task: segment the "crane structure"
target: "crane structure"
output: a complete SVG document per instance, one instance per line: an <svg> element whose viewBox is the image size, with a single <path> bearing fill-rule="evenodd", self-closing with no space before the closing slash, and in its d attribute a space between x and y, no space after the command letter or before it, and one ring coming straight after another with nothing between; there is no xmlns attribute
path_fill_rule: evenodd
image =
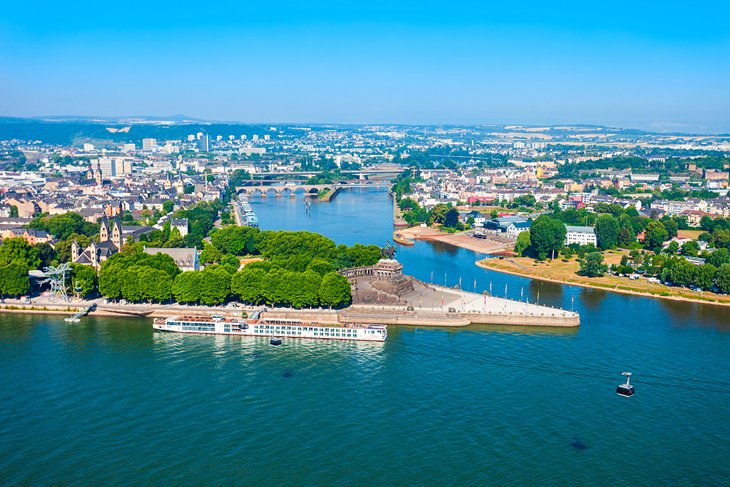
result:
<svg viewBox="0 0 730 487"><path fill-rule="evenodd" d="M71 267L69 263L63 263L57 266L49 266L44 268L43 271L47 278L40 284L49 283L50 285L50 290L53 296L63 302L68 302L69 300L67 292L66 280L66 276L69 271L71 271Z"/></svg>

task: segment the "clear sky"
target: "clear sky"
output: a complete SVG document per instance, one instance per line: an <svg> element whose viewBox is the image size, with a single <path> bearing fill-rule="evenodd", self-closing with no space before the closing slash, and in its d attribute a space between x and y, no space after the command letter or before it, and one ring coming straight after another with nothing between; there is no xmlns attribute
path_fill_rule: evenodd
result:
<svg viewBox="0 0 730 487"><path fill-rule="evenodd" d="M484 123L594 123L665 130L730 131L730 1L522 1L478 2L407 0L265 2L231 1L132 1L5 2L0 10L0 116L79 115L118 116L183 114L198 118L252 122L414 123L459 124Z"/></svg>

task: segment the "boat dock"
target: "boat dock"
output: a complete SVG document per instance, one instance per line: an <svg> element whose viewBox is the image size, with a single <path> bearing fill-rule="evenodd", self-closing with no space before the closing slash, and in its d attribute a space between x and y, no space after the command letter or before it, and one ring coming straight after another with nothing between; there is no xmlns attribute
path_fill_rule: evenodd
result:
<svg viewBox="0 0 730 487"><path fill-rule="evenodd" d="M80 322L80 318L87 315L91 311L97 307L93 304L79 310L73 315L64 319L64 321L69 322L74 322L72 323Z"/></svg>

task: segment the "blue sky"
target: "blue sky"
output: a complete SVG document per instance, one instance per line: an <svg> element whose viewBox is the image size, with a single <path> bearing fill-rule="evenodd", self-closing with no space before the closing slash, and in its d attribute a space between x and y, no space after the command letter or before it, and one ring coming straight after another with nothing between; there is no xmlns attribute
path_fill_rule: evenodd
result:
<svg viewBox="0 0 730 487"><path fill-rule="evenodd" d="M92 115L109 116L182 114L209 119L251 122L420 123L470 124L475 123L594 123L663 130L730 131L730 2L621 1L607 2L437 2L421 1L379 2L161 2L132 0L124 2L15 2L3 6L0 16L0 114L18 116L57 115Z"/></svg>

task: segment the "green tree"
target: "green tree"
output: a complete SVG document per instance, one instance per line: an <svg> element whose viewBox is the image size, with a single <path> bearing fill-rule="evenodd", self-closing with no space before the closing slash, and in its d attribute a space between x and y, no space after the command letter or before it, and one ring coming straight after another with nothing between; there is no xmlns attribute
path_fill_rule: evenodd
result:
<svg viewBox="0 0 730 487"><path fill-rule="evenodd" d="M697 242L693 240L689 240L682 245L682 254L686 256L690 256L695 257L698 255L700 248Z"/></svg>
<svg viewBox="0 0 730 487"><path fill-rule="evenodd" d="M196 303L200 301L200 296L202 272L198 271L188 271L180 274L175 277L172 288L173 297L179 302L184 303Z"/></svg>
<svg viewBox="0 0 730 487"><path fill-rule="evenodd" d="M719 266L718 271L716 277L717 284L721 292L726 294L730 294L730 263L724 263Z"/></svg>
<svg viewBox="0 0 730 487"><path fill-rule="evenodd" d="M694 282L694 285L704 290L708 290L712 288L715 282L715 278L718 272L718 268L710 264L701 264L697 269Z"/></svg>
<svg viewBox="0 0 730 487"><path fill-rule="evenodd" d="M675 238L678 234L678 223L674 219L670 218L672 217L664 216L661 221L665 228L667 232L669 238Z"/></svg>
<svg viewBox="0 0 730 487"><path fill-rule="evenodd" d="M535 220L531 226L530 231L530 239L533 252L541 261L554 253L559 251L564 245L566 234L567 233L565 225L561 221L551 218L546 215L542 215Z"/></svg>
<svg viewBox="0 0 730 487"><path fill-rule="evenodd" d="M294 255L305 255L311 258L317 257L329 260L334 257L336 250L336 246L333 241L319 234L308 232L264 231L257 242L257 246L261 255L265 257L286 257Z"/></svg>
<svg viewBox="0 0 730 487"><path fill-rule="evenodd" d="M29 271L29 267L20 261L15 261L0 267L0 294L10 296L20 296L28 293L30 289Z"/></svg>
<svg viewBox="0 0 730 487"><path fill-rule="evenodd" d="M21 264L31 269L37 269L41 263L38 249L29 245L26 240L20 237L4 239L0 247L0 266L6 266L12 263Z"/></svg>
<svg viewBox="0 0 730 487"><path fill-rule="evenodd" d="M652 219L647 225L645 231L645 238L644 242L647 248L654 250L660 249L662 245L668 238L668 233L661 222Z"/></svg>
<svg viewBox="0 0 730 487"><path fill-rule="evenodd" d="M221 268L206 268L202 273L202 277L200 285L200 303L207 305L214 305L219 304L226 300L230 293L231 279L231 275L225 270Z"/></svg>
<svg viewBox="0 0 730 487"><path fill-rule="evenodd" d="M166 215L167 214L173 211L174 207L174 201L170 200L167 200L163 202L163 211Z"/></svg>
<svg viewBox="0 0 730 487"><path fill-rule="evenodd" d="M142 299L153 302L162 302L170 300L172 297L173 279L169 274L163 271L149 267L144 267L138 270L138 285L139 299Z"/></svg>
<svg viewBox="0 0 730 487"><path fill-rule="evenodd" d="M269 305L284 304L288 304L287 281L287 277L285 269L274 268L267 273L262 282L262 296Z"/></svg>
<svg viewBox="0 0 730 487"><path fill-rule="evenodd" d="M618 246L624 248L628 248L632 243L636 241L636 236L631 225L622 225L619 230L617 241Z"/></svg>
<svg viewBox="0 0 730 487"><path fill-rule="evenodd" d="M57 256L55 249L49 244L45 242L41 242L34 245L38 252L38 257L40 261L39 266L41 268L46 267L53 264L52 263L56 260Z"/></svg>
<svg viewBox="0 0 730 487"><path fill-rule="evenodd" d="M217 248L211 244L205 243L200 255L200 259L201 263L205 265L213 263L220 263L223 257L223 253Z"/></svg>
<svg viewBox="0 0 730 487"><path fill-rule="evenodd" d="M78 293L81 297L85 298L95 294L97 290L97 271L92 267L87 265L73 264L71 278L74 291Z"/></svg>
<svg viewBox="0 0 730 487"><path fill-rule="evenodd" d="M590 252L585 255L585 257L580 260L580 274L589 277L600 277L604 275L607 270L607 267L603 260L603 255L599 252Z"/></svg>
<svg viewBox="0 0 730 487"><path fill-rule="evenodd" d="M178 228L175 227L170 230L169 238L167 240L164 245L165 248L182 248L186 245L184 240Z"/></svg>
<svg viewBox="0 0 730 487"><path fill-rule="evenodd" d="M429 225L432 225L436 223L443 224L445 220L446 214L449 209L448 205L442 203L438 203L431 209L431 213L429 219Z"/></svg>
<svg viewBox="0 0 730 487"><path fill-rule="evenodd" d="M52 216L40 216L33 219L28 225L29 228L46 231L60 240L65 240L73 233L91 236L95 235L98 231L98 225L84 220L79 214L71 212Z"/></svg>
<svg viewBox="0 0 730 487"><path fill-rule="evenodd" d="M677 241L676 240L672 240L669 244L666 249L667 253L671 255L675 255L679 250L679 245Z"/></svg>
<svg viewBox="0 0 730 487"><path fill-rule="evenodd" d="M321 276L331 272L335 271L333 264L326 260L318 258L315 258L310 261L307 268L316 272Z"/></svg>
<svg viewBox="0 0 730 487"><path fill-rule="evenodd" d="M456 227L459 221L459 211L454 208L450 208L446 213L444 217L443 226L445 227L452 228Z"/></svg>
<svg viewBox="0 0 730 487"><path fill-rule="evenodd" d="M518 256L522 256L525 252L531 245L530 234L530 230L525 230L520 233L517 238L514 247L514 251Z"/></svg>
<svg viewBox="0 0 730 487"><path fill-rule="evenodd" d="M706 259L706 262L720 268L723 264L730 263L730 250L725 248L717 249L709 254Z"/></svg>
<svg viewBox="0 0 730 487"><path fill-rule="evenodd" d="M688 287L694 284L696 279L698 267L689 262L684 259L680 259L675 262L667 266L668 273L667 274L668 280L676 285Z"/></svg>
<svg viewBox="0 0 730 487"><path fill-rule="evenodd" d="M599 248L603 250L614 248L618 245L620 228L618 219L610 214L603 214L596 219L595 231Z"/></svg>
<svg viewBox="0 0 730 487"><path fill-rule="evenodd" d="M713 230L714 224L713 219L709 216L703 216L700 221L700 228L705 231L710 232Z"/></svg>
<svg viewBox="0 0 730 487"><path fill-rule="evenodd" d="M264 296L262 286L267 273L264 269L251 268L247 266L240 271L233 275L231 283L231 292L235 295L243 302L253 304L258 304L263 301Z"/></svg>
<svg viewBox="0 0 730 487"><path fill-rule="evenodd" d="M351 287L347 279L343 276L333 272L325 275L322 279L319 291L319 299L322 305L332 307L341 307L351 303Z"/></svg>
<svg viewBox="0 0 730 487"><path fill-rule="evenodd" d="M250 227L228 226L217 230L211 233L211 241L213 245L223 253L231 254L239 256L254 254L256 250L256 240L260 233L258 229Z"/></svg>
<svg viewBox="0 0 730 487"><path fill-rule="evenodd" d="M114 263L113 261L108 260L102 263L99 273L98 282L99 293L111 299L120 299L122 296L122 286L124 278L124 271L123 266Z"/></svg>

